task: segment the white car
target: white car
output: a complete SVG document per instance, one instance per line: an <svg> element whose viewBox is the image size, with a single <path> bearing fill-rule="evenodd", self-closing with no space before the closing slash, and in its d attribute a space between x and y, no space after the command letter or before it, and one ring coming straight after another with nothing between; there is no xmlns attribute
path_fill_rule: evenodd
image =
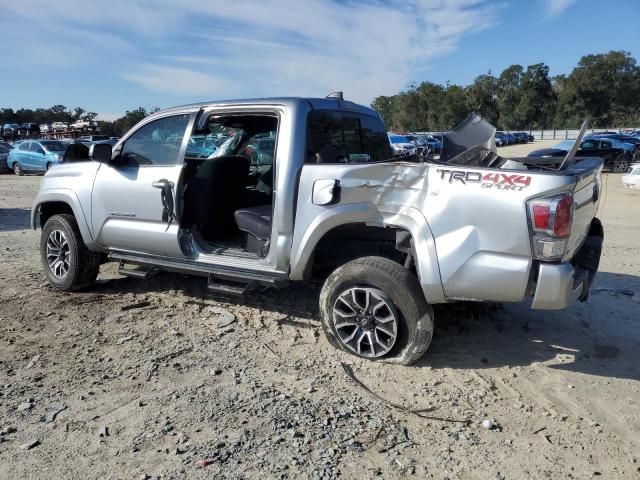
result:
<svg viewBox="0 0 640 480"><path fill-rule="evenodd" d="M640 163L636 163L631 165L627 173L622 176L622 182L625 187L630 188L636 189L640 189Z"/></svg>
<svg viewBox="0 0 640 480"><path fill-rule="evenodd" d="M92 121L81 120L77 120L77 121L73 123L70 125L71 129L75 130L84 131L92 130L93 131L97 131L97 123Z"/></svg>
<svg viewBox="0 0 640 480"><path fill-rule="evenodd" d="M46 124L42 124L39 126L40 132L41 134L45 134L52 133L53 129L51 125Z"/></svg>
<svg viewBox="0 0 640 480"><path fill-rule="evenodd" d="M388 136L390 144L396 157L401 156L414 155L418 153L418 150L415 144L413 144L406 136L390 133L389 132Z"/></svg>
<svg viewBox="0 0 640 480"><path fill-rule="evenodd" d="M51 127L54 132L61 132L65 131L69 129L69 125L67 123L63 122L54 122Z"/></svg>

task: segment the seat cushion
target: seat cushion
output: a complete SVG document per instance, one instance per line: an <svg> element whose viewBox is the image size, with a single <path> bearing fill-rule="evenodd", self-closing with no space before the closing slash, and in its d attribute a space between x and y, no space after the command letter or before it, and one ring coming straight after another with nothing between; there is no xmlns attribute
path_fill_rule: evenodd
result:
<svg viewBox="0 0 640 480"><path fill-rule="evenodd" d="M269 238L271 232L272 214L272 208L271 204L270 204L240 209L235 211L234 217L237 225L240 230L246 232L259 239L265 241Z"/></svg>

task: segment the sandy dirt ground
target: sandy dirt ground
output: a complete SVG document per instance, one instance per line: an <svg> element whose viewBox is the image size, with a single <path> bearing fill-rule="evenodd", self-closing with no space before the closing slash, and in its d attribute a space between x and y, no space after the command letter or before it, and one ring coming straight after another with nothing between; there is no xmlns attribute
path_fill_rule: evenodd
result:
<svg viewBox="0 0 640 480"><path fill-rule="evenodd" d="M120 277L113 263L102 267L98 283L91 290L70 295L49 290L41 272L38 250L39 233L29 229L29 209L42 177L2 174L0 178L0 479L343 478L530 479L640 478L640 202L640 191L623 190L619 175L604 174L600 214L605 226L605 248L594 290L588 301L559 312L531 311L526 303L500 306L453 305L436 309L436 332L429 351L416 366L406 367L361 361L329 347L318 322L317 287L300 284L283 290L256 291L236 300L209 294L202 279L162 273L147 281ZM505 148L500 152L523 153L542 144ZM348 364L361 385L347 375L343 364ZM494 423L491 429L481 426L487 418Z"/></svg>

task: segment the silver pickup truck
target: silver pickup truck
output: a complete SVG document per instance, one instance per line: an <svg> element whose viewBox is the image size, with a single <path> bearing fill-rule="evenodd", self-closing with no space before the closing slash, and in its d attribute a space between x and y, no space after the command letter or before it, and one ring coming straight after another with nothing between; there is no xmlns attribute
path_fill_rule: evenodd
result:
<svg viewBox="0 0 640 480"><path fill-rule="evenodd" d="M162 269L207 277L210 290L239 295L252 285L283 287L294 281L322 282L320 308L322 325L331 344L360 357L409 364L422 357L430 344L434 327L432 305L458 301L519 302L530 299L533 309L562 309L577 299L585 300L599 263L604 229L595 217L600 191L601 159L585 159L553 164L553 159L503 159L495 153L494 128L474 115L447 137L439 160L422 161L414 157L393 159L385 127L375 111L348 101L339 94L325 98L280 98L203 103L173 108L153 114L132 128L114 147L106 144L70 147L63 163L47 171L32 210L32 228L41 227L41 259L48 281L55 288L67 291L89 287L95 280L102 262L119 261L119 273L143 279Z"/></svg>

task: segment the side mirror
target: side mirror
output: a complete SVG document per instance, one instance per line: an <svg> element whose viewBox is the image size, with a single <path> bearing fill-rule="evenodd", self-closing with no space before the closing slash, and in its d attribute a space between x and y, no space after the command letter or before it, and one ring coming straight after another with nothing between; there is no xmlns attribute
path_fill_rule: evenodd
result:
<svg viewBox="0 0 640 480"><path fill-rule="evenodd" d="M88 155L91 160L96 161L102 163L109 163L111 159L112 155L112 146L109 144L103 143L105 144L92 144L89 148L89 153Z"/></svg>

